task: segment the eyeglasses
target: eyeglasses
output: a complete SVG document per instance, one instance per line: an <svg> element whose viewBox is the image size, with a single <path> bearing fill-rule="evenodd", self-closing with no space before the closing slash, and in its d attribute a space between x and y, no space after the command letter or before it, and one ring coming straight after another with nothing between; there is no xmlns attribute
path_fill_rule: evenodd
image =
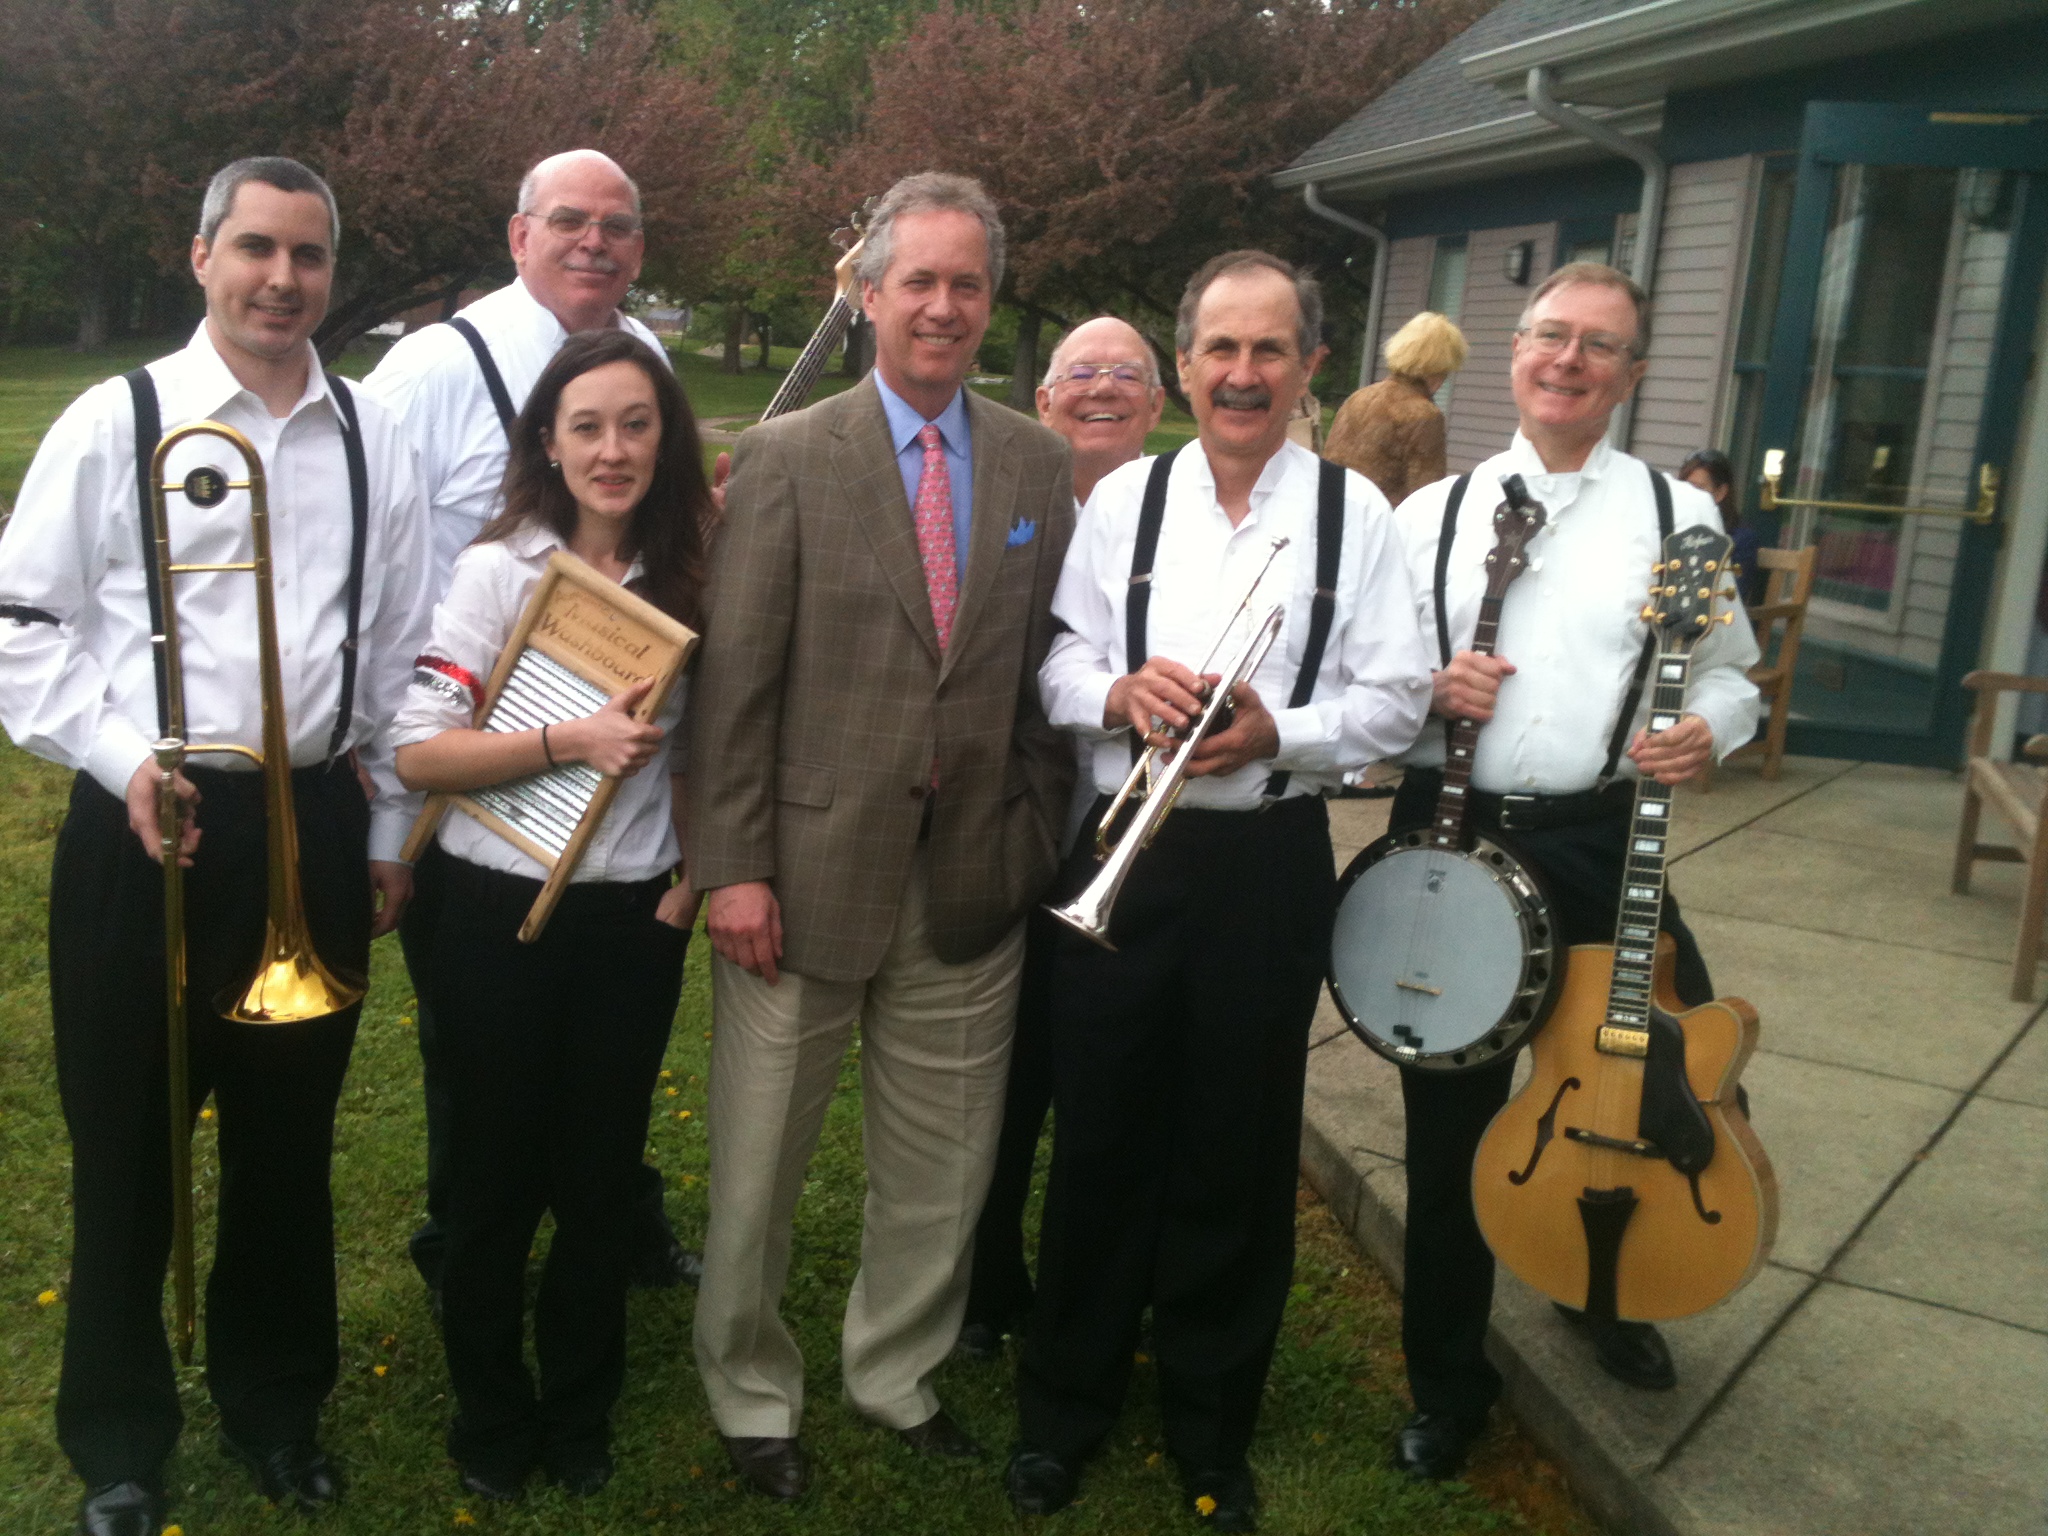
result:
<svg viewBox="0 0 2048 1536"><path fill-rule="evenodd" d="M1106 372L1117 385L1122 387L1149 386L1151 382L1145 370L1134 364L1123 363L1112 365L1082 363L1069 366L1054 379L1054 383L1070 382L1080 385L1090 384Z"/></svg>
<svg viewBox="0 0 2048 1536"><path fill-rule="evenodd" d="M1635 343L1610 333L1596 332L1576 332L1561 324L1547 323L1519 329L1516 334L1526 338L1528 345L1540 356L1551 357L1563 354L1576 339L1583 355L1588 361L1604 367L1614 365L1635 354Z"/></svg>
<svg viewBox="0 0 2048 1536"><path fill-rule="evenodd" d="M545 214L522 210L520 216L543 219L552 233L564 239L579 239L594 222L605 240L616 242L628 240L642 229L642 220L636 215L620 213L597 218L580 209L569 207L559 207Z"/></svg>

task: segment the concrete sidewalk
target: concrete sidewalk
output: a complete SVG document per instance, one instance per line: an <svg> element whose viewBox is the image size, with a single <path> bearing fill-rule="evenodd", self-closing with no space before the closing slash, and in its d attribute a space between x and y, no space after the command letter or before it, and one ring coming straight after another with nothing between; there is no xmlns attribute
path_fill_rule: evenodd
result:
<svg viewBox="0 0 2048 1536"><path fill-rule="evenodd" d="M1567 1471L1589 1510L1612 1530L1675 1536L1888 1536L1892 1533L2041 1533L2048 1524L2048 1031L2038 1007L2007 999L2021 878L2017 866L1980 866L1971 896L1947 892L1961 786L1941 772L1792 758L1775 784L1742 767L1720 772L1711 793L1680 792L1672 883L1724 995L1748 997L1762 1018L1762 1046L1745 1073L1758 1133L1777 1168L1783 1219L1773 1259L1747 1288L1713 1311L1666 1327L1681 1383L1671 1394L1638 1393L1607 1378L1537 1294L1502 1272L1491 1349L1509 1380L1507 1406ZM1339 1216L1398 1285L1403 1221L1402 1112L1396 1072L1352 1037L1325 997L1310 1058L1303 1167ZM1386 801L1332 804L1339 867L1383 829Z"/></svg>

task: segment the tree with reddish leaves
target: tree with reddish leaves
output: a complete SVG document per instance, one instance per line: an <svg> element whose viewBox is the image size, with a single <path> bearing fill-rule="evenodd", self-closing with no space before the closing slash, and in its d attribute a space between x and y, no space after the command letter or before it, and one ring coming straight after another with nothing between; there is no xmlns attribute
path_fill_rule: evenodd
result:
<svg viewBox="0 0 2048 1536"><path fill-rule="evenodd" d="M664 61L654 29L625 10L506 15L489 6L372 0L344 7L311 0L0 0L8 44L0 53L0 176L1 242L30 246L71 276L84 345L97 345L138 271L182 269L206 178L224 162L256 152L292 155L325 174L336 191L344 225L334 304L316 339L327 357L391 315L504 270L507 222L523 168L553 151L585 145L609 152L641 183L648 227L649 282L682 289L719 258L732 135L709 83Z"/></svg>
<svg viewBox="0 0 2048 1536"><path fill-rule="evenodd" d="M1425 6L1374 5L1362 0L1029 0L1009 12L943 4L870 64L874 94L851 140L826 162L791 176L790 194L812 228L909 171L940 167L977 176L1001 205L1011 242L1011 268L1002 296L1020 309L1016 404L1028 403L1040 325L1104 309L1124 311L1153 336L1165 362L1174 306L1184 278L1209 255L1246 244L1298 257L1320 255L1330 244L1266 178L1485 11L1492 0L1438 0Z"/></svg>

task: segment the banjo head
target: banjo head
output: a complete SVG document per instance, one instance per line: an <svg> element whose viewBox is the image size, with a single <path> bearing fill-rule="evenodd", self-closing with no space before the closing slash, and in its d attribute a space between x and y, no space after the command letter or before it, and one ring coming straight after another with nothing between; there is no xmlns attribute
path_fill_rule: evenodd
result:
<svg viewBox="0 0 2048 1536"><path fill-rule="evenodd" d="M1328 972L1331 995L1349 1026L1374 1051L1403 1067L1444 1072L1466 1071L1485 1065L1524 1042L1547 1017L1563 980L1563 962L1546 896L1529 871L1501 846L1481 837L1465 852L1434 847L1427 829L1381 839L1360 854L1342 876Z"/></svg>

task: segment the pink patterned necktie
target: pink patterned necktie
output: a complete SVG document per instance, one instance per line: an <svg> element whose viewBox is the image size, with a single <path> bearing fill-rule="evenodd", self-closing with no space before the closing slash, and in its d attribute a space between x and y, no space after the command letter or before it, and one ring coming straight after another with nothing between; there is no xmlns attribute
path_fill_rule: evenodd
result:
<svg viewBox="0 0 2048 1536"><path fill-rule="evenodd" d="M917 434L924 454L915 507L915 522L919 548L938 641L942 654L948 645L958 597L958 585L950 477L941 445L940 428L928 422Z"/></svg>

